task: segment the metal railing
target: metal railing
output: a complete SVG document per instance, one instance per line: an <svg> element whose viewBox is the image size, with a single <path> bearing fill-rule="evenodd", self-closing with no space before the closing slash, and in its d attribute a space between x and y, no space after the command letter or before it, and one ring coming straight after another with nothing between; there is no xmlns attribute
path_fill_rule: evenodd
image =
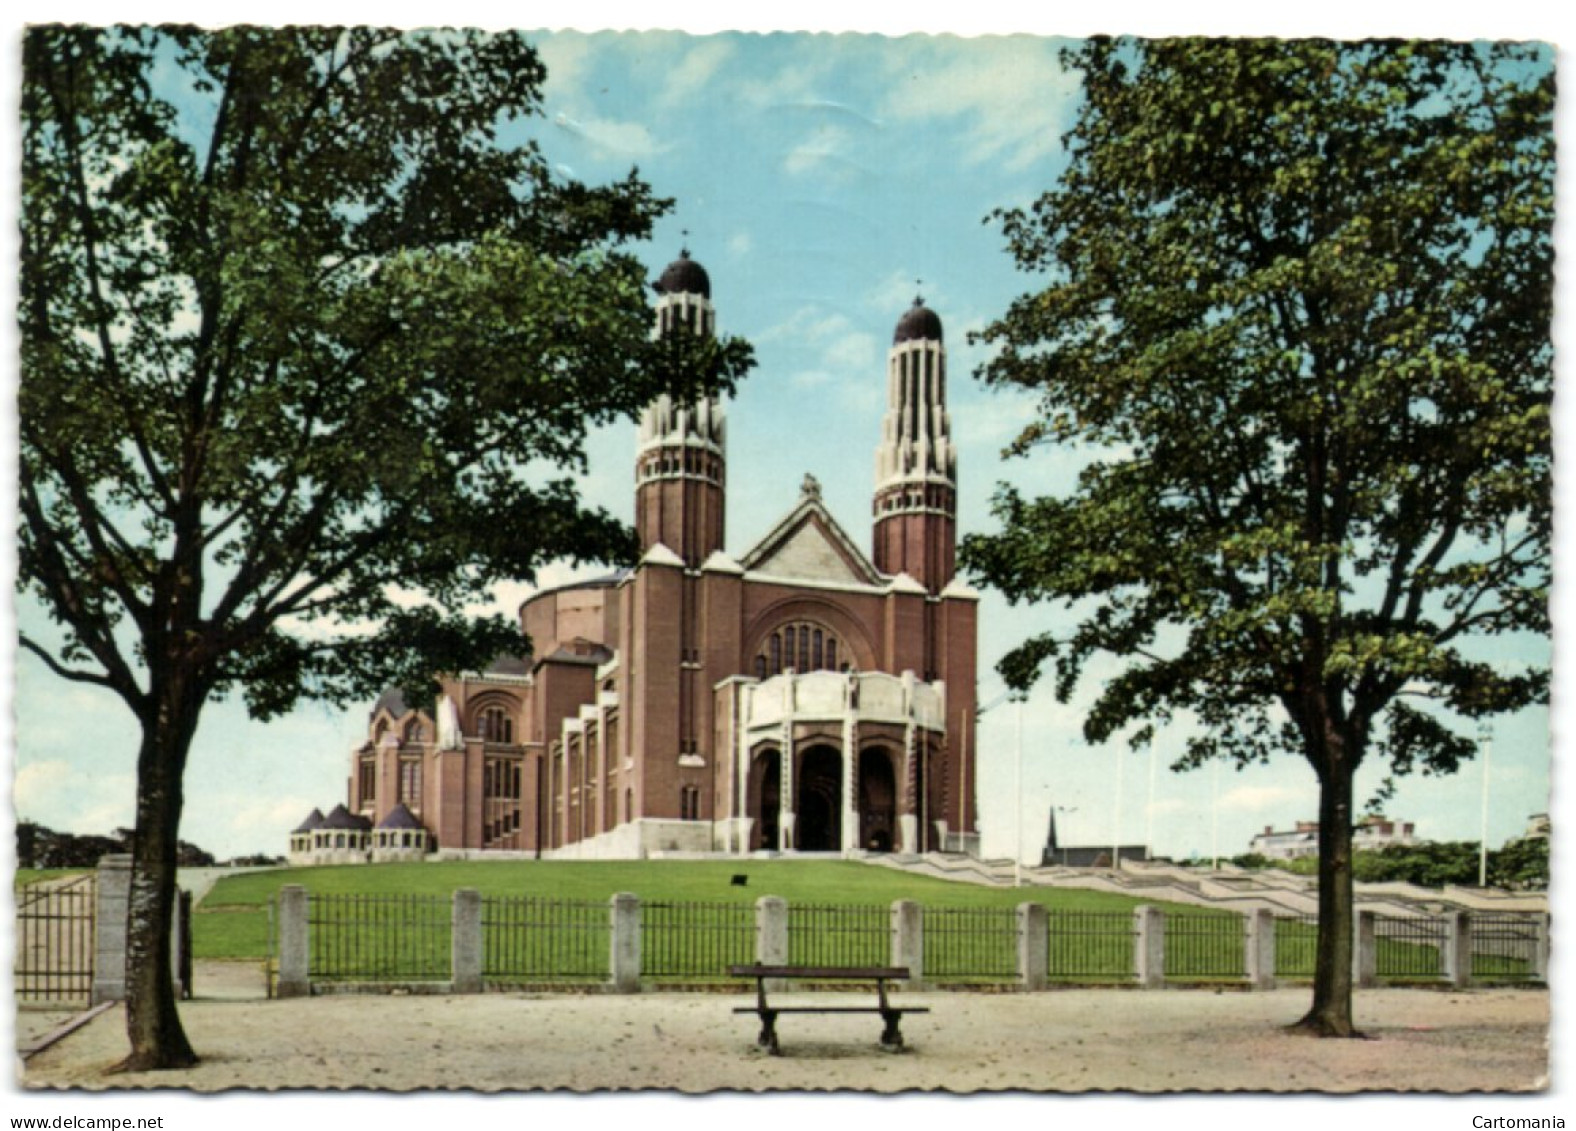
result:
<svg viewBox="0 0 1576 1131"><path fill-rule="evenodd" d="M968 979L1012 980L1017 976L1018 915L1015 908L927 908L923 909L924 972L927 979Z"/></svg>
<svg viewBox="0 0 1576 1131"><path fill-rule="evenodd" d="M37 882L17 893L16 928L13 983L19 1005L86 1006L92 994L94 972L96 881L92 874L66 880Z"/></svg>
<svg viewBox="0 0 1576 1131"><path fill-rule="evenodd" d="M1053 980L1123 981L1135 978L1133 915L1128 912L1057 911L1048 912L1048 977Z"/></svg>
<svg viewBox="0 0 1576 1131"><path fill-rule="evenodd" d="M890 911L887 907L793 904L788 907L789 963L797 965L831 965L854 966L886 965L890 960Z"/></svg>
<svg viewBox="0 0 1576 1131"><path fill-rule="evenodd" d="M442 896L400 895L320 894L308 898L309 953L308 966L310 978L326 981L413 982L450 980L451 974L451 899Z"/></svg>
<svg viewBox="0 0 1576 1131"><path fill-rule="evenodd" d="M1375 976L1381 979L1404 980L1436 980L1444 977L1443 955L1449 929L1449 920L1435 917L1375 915Z"/></svg>
<svg viewBox="0 0 1576 1131"><path fill-rule="evenodd" d="M481 912L484 982L509 983L564 980L601 980L609 977L611 933L609 910L606 902L561 900L526 896L483 898Z"/></svg>
<svg viewBox="0 0 1576 1131"><path fill-rule="evenodd" d="M1241 979L1246 977L1246 921L1241 915L1172 913L1165 916L1165 975L1168 980Z"/></svg>
<svg viewBox="0 0 1576 1131"><path fill-rule="evenodd" d="M728 965L753 963L755 954L755 909L746 903L642 903L641 971L643 976L655 978L725 978Z"/></svg>
<svg viewBox="0 0 1576 1131"><path fill-rule="evenodd" d="M1476 981L1534 981L1546 976L1540 971L1541 918L1535 915L1473 912L1468 920L1471 945L1471 978Z"/></svg>
<svg viewBox="0 0 1576 1131"><path fill-rule="evenodd" d="M1311 978L1315 975L1317 958L1318 918L1316 914L1277 916L1274 921L1275 937L1275 961L1274 972L1277 977L1292 978Z"/></svg>

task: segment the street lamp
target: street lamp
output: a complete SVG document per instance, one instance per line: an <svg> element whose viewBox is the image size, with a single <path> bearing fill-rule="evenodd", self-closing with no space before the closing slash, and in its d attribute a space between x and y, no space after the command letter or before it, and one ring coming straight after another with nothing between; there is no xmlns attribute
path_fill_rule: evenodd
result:
<svg viewBox="0 0 1576 1131"><path fill-rule="evenodd" d="M1478 738L1482 753L1479 887L1487 887L1488 824L1490 789L1489 782L1492 741L1492 722L1486 717L1478 721Z"/></svg>

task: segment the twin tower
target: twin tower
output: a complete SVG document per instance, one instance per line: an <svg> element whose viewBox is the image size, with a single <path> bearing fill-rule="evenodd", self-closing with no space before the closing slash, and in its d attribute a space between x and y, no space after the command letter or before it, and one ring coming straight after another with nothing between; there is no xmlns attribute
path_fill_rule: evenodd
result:
<svg viewBox="0 0 1576 1131"><path fill-rule="evenodd" d="M888 360L888 403L876 456L873 564L883 575L907 574L933 595L942 591L955 575L957 459L946 401L946 366L941 319L918 298L897 323ZM665 396L646 408L640 421L636 465L636 525L642 553L660 543L676 553L689 568L698 568L714 553L723 550L725 535L725 413L714 397L681 407ZM712 336L716 329L708 272L685 252L664 271L657 283L656 334L688 332Z"/></svg>

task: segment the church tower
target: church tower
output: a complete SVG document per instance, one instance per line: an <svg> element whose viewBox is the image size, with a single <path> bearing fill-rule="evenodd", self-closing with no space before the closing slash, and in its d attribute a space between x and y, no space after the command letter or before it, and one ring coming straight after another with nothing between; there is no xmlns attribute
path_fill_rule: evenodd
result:
<svg viewBox="0 0 1576 1131"><path fill-rule="evenodd" d="M947 587L955 572L956 513L956 452L950 437L950 419L946 404L945 359L941 319L918 298L897 323L888 364L889 395L881 442L876 451L876 491L874 501L874 565L884 574L908 573L934 597Z"/></svg>
<svg viewBox="0 0 1576 1131"><path fill-rule="evenodd" d="M644 409L639 424L636 461L636 527L642 555L659 543L675 553L689 568L698 568L724 542L725 422L721 403L712 396L681 406L665 394ZM708 274L684 249L654 285L658 293L655 335L694 333L714 337L715 317Z"/></svg>

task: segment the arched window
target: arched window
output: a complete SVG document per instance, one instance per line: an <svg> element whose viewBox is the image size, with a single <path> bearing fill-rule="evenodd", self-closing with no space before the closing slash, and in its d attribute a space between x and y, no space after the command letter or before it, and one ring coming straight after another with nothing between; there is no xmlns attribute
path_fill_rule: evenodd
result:
<svg viewBox="0 0 1576 1131"><path fill-rule="evenodd" d="M482 739L487 742L509 744L513 743L513 720L504 708L497 706L490 706L483 710L480 717L480 729Z"/></svg>
<svg viewBox="0 0 1576 1131"><path fill-rule="evenodd" d="M767 638L755 659L754 667L757 678L763 679L779 674L787 668L793 668L799 672L847 670L846 651L832 632L820 625L796 622L781 626Z"/></svg>

